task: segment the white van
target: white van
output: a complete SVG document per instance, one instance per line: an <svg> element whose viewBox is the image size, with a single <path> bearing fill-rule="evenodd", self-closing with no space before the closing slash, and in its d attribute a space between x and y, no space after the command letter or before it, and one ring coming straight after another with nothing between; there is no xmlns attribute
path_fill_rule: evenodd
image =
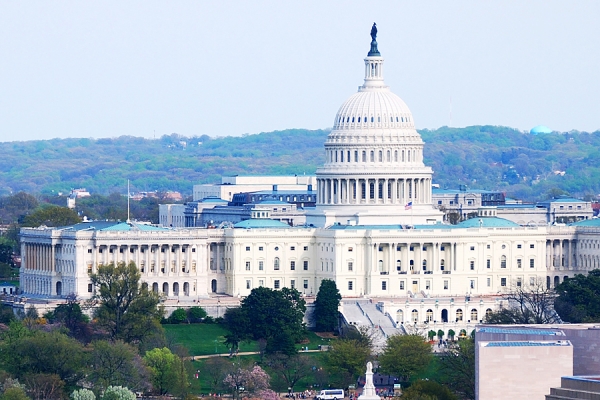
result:
<svg viewBox="0 0 600 400"><path fill-rule="evenodd" d="M342 389L329 389L327 390L323 390L317 395L316 399L319 400L343 400L344 398L344 390Z"/></svg>

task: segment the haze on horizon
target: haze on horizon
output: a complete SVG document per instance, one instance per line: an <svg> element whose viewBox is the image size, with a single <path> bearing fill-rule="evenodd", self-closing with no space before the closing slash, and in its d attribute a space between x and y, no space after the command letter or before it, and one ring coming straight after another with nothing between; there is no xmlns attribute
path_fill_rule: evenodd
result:
<svg viewBox="0 0 600 400"><path fill-rule="evenodd" d="M58 1L0 2L0 141L47 139L58 137L112 137L128 135L152 138L167 134L223 136L296 128L318 129L331 126L338 106L361 85L372 23L377 22L379 48L385 60L384 75L387 85L409 105L418 129L483 124L511 126L525 131L540 123L558 131L578 130L591 132L600 129L600 36L597 30L600 2L588 0L575 2L543 1L469 2L329 1L285 2L262 0L252 2L144 1L107 1L97 2Z"/></svg>

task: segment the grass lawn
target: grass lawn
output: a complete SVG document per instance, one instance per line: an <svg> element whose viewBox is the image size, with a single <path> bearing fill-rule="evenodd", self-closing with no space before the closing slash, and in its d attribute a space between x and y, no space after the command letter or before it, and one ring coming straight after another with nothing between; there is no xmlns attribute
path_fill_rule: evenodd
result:
<svg viewBox="0 0 600 400"><path fill-rule="evenodd" d="M228 348L223 343L225 339L224 336L229 332L218 324L204 324L200 323L196 324L163 325L168 336L172 338L174 342L187 348L190 355L196 356L201 355L207 355L228 353ZM258 351L258 346L256 342L242 342L240 345L240 351L244 352L249 351Z"/></svg>

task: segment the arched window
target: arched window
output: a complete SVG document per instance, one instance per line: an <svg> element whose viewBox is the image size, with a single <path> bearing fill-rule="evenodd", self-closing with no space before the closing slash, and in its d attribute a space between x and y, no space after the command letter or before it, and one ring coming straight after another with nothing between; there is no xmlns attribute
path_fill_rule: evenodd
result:
<svg viewBox="0 0 600 400"><path fill-rule="evenodd" d="M386 160L387 162L391 162L391 151L389 150L387 150L387 156Z"/></svg>
<svg viewBox="0 0 600 400"><path fill-rule="evenodd" d="M375 158L374 151L371 151L370 154L370 162L375 162Z"/></svg>
<svg viewBox="0 0 600 400"><path fill-rule="evenodd" d="M478 313L477 309L472 309L470 315L470 320L474 322L477 322L478 320Z"/></svg>
<svg viewBox="0 0 600 400"><path fill-rule="evenodd" d="M363 151L362 154L362 162L366 162L367 161L366 156L366 151Z"/></svg>
<svg viewBox="0 0 600 400"><path fill-rule="evenodd" d="M493 309L489 308L487 310L486 308L485 315L486 313L486 318L487 318L492 314L492 310Z"/></svg>
<svg viewBox="0 0 600 400"><path fill-rule="evenodd" d="M506 257L507 256L503 255L501 257L501 268L506 268Z"/></svg>
<svg viewBox="0 0 600 400"><path fill-rule="evenodd" d="M432 309L428 309L426 312L426 321L430 322L433 321L433 313Z"/></svg>
<svg viewBox="0 0 600 400"><path fill-rule="evenodd" d="M418 321L418 311L417 309L413 309L411 313L411 318L412 322L417 323Z"/></svg>
<svg viewBox="0 0 600 400"><path fill-rule="evenodd" d="M401 260L397 260L396 263L396 265L397 271L401 271Z"/></svg>
<svg viewBox="0 0 600 400"><path fill-rule="evenodd" d="M156 283L153 283L152 287L152 291L155 293L158 293L158 283L154 282Z"/></svg>
<svg viewBox="0 0 600 400"><path fill-rule="evenodd" d="M404 310L398 310L396 315L396 319L397 323L402 323L404 322L403 311Z"/></svg>
<svg viewBox="0 0 600 400"><path fill-rule="evenodd" d="M405 152L406 151L402 150L402 162L405 162Z"/></svg>
<svg viewBox="0 0 600 400"><path fill-rule="evenodd" d="M384 271L383 270L383 260L378 260L378 267L380 272Z"/></svg>
<svg viewBox="0 0 600 400"><path fill-rule="evenodd" d="M440 270L444 271L445 265L445 261L446 260L442 259L440 261Z"/></svg>
<svg viewBox="0 0 600 400"><path fill-rule="evenodd" d="M394 152L394 162L398 162L398 152L396 149Z"/></svg>
<svg viewBox="0 0 600 400"><path fill-rule="evenodd" d="M362 122L361 121L361 117L359 115L358 119L358 123Z"/></svg>
<svg viewBox="0 0 600 400"><path fill-rule="evenodd" d="M355 151L355 155L354 159L355 157L355 162L358 162L359 160L359 155L358 151Z"/></svg>
<svg viewBox="0 0 600 400"><path fill-rule="evenodd" d="M457 309L456 312L456 319L457 323L459 321L463 321L463 313L462 309Z"/></svg>
<svg viewBox="0 0 600 400"><path fill-rule="evenodd" d="M411 152L412 151L408 150L408 160L406 161L411 162Z"/></svg>
<svg viewBox="0 0 600 400"><path fill-rule="evenodd" d="M378 160L379 162L383 162L383 154L382 150L379 150L378 155Z"/></svg>
<svg viewBox="0 0 600 400"><path fill-rule="evenodd" d="M179 295L179 285L176 281L173 285L173 293L176 297L177 296Z"/></svg>
<svg viewBox="0 0 600 400"><path fill-rule="evenodd" d="M423 271L426 271L427 269L427 260L423 260L422 265Z"/></svg>
<svg viewBox="0 0 600 400"><path fill-rule="evenodd" d="M371 123L375 122L374 121L374 117L371 117Z"/></svg>
<svg viewBox="0 0 600 400"><path fill-rule="evenodd" d="M164 284L163 282L163 290L162 290L164 295L168 296L169 292L169 284L165 282Z"/></svg>
<svg viewBox="0 0 600 400"><path fill-rule="evenodd" d="M274 265L274 270L279 270L280 268L280 261L278 257L275 257L273 265Z"/></svg>

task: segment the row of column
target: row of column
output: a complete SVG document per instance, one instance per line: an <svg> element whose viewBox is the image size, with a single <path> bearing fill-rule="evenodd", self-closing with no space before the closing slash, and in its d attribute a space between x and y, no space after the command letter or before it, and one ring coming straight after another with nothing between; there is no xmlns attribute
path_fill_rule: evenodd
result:
<svg viewBox="0 0 600 400"><path fill-rule="evenodd" d="M431 204L431 178L419 178L397 179L384 178L364 179L336 178L320 178L317 180L318 190L318 204L370 204L374 203L381 204L398 204L405 205L410 202L414 204Z"/></svg>
<svg viewBox="0 0 600 400"><path fill-rule="evenodd" d="M444 260L444 271L456 270L456 244L452 243L431 243L423 250L427 243L375 243L371 245L373 250L370 256L370 265L374 266L371 272L375 273L384 272L393 273L397 272L397 261L400 260L402 272L411 272L409 259L410 247L413 247L413 271L423 271L423 260L427 260L426 271L441 271L442 264L441 261ZM443 245L444 251L440 250ZM381 246L382 251L378 251Z"/></svg>
<svg viewBox="0 0 600 400"><path fill-rule="evenodd" d="M25 269L40 271L46 271L48 272L55 271L55 246L48 244L44 244L24 243L24 261Z"/></svg>
<svg viewBox="0 0 600 400"><path fill-rule="evenodd" d="M392 153L389 149L384 152L383 150L371 150L368 152L365 150L360 151L356 150L336 150L338 149L327 150L326 154L328 163L338 163L342 164L353 163L369 164L376 163L403 163L415 163L422 162L422 146L418 149L410 149L396 150Z"/></svg>
<svg viewBox="0 0 600 400"><path fill-rule="evenodd" d="M571 269L576 267L576 257L573 257L574 250L576 247L575 240L563 239L546 240L546 264L547 268L557 268Z"/></svg>

